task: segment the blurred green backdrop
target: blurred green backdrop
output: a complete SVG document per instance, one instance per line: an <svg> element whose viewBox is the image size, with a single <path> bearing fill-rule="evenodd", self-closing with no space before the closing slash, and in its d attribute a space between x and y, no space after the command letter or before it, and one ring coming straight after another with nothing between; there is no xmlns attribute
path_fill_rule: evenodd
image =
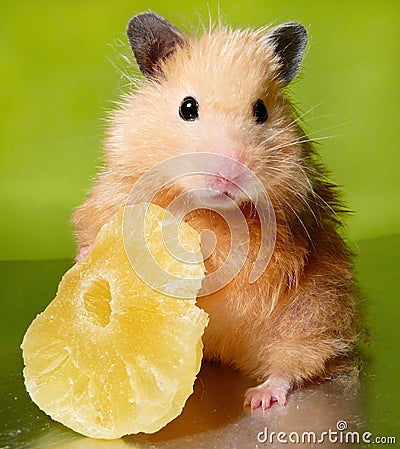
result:
<svg viewBox="0 0 400 449"><path fill-rule="evenodd" d="M72 257L76 251L69 221L72 210L81 202L101 161L101 149L106 117L125 84L119 70L127 69L115 49L120 50L127 22L134 13L151 8L184 29L198 28L199 16L207 22L209 13L217 18L218 4L225 21L233 25L258 27L267 23L297 20L306 26L310 35L310 42L300 78L290 89L301 110L308 111L306 128L312 137L330 137L323 141L320 150L336 181L345 187L347 205L357 213L349 221L350 241L396 233L400 230L398 153L399 95L398 73L400 29L398 1L287 1L225 0L194 3L181 1L56 1L31 0L23 2L2 2L0 17L1 88L0 131L0 259L30 259Z"/></svg>

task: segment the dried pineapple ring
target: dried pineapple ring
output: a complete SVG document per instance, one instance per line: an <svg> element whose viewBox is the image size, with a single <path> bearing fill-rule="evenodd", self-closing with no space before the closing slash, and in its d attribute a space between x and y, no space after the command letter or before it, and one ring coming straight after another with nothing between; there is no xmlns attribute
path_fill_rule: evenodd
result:
<svg viewBox="0 0 400 449"><path fill-rule="evenodd" d="M26 387L33 401L55 420L82 434L96 438L110 439L140 432L153 433L180 414L187 399L193 391L193 384L200 367L202 355L201 337L208 320L206 313L194 304L204 273L204 266L199 252L199 234L184 222L179 225L179 236L183 246L198 253L197 263L178 262L162 245L160 238L163 219L174 220L171 214L158 206L143 203L125 208L132 221L124 219L124 227L132 225L132 229L140 222L144 224L148 241L162 266L173 266L175 274L188 279L184 296L192 299L177 299L160 293L143 283L133 270L126 255L122 235L122 223L124 210L120 210L109 224L104 225L97 237L92 252L66 273L60 283L56 297L43 313L37 316L26 332L22 345L25 366L24 373ZM128 249L130 258L144 245L136 232L130 232Z"/></svg>

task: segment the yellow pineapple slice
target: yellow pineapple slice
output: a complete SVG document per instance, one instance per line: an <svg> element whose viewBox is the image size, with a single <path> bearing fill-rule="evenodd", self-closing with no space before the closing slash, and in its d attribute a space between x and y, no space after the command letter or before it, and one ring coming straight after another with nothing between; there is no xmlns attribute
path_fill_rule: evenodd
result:
<svg viewBox="0 0 400 449"><path fill-rule="evenodd" d="M158 206L141 203L121 210L98 234L92 251L65 274L60 283L56 297L43 313L37 316L28 329L21 344L25 364L24 373L26 387L33 401L55 420L84 435L96 438L111 439L139 432L153 433L180 414L187 399L193 391L193 384L200 367L202 355L201 337L208 320L206 313L194 304L205 272L200 252L199 234L184 222L179 225L179 240L182 246L176 244L177 240L168 242L169 229L177 226L176 219L168 212ZM127 254L132 261L139 260L143 272L154 263L152 257L143 257L146 244L160 266L170 272L168 289L174 290L174 281L179 287L179 299L164 294L158 286L154 289L140 279L130 264ZM190 250L195 263L178 260L175 253L183 250ZM174 255L162 244L162 231L167 243L174 247ZM144 225L144 241L139 228ZM125 237L126 252L124 247L123 232Z"/></svg>

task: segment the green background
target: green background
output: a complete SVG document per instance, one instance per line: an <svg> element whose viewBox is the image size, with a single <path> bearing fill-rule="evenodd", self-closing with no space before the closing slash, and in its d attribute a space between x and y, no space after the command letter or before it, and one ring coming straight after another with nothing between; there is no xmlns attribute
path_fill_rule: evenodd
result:
<svg viewBox="0 0 400 449"><path fill-rule="evenodd" d="M155 10L186 30L199 29L200 17L207 23L209 11L214 18L218 15L217 2L139 1L51 1L2 2L0 12L0 259L59 259L55 260L0 262L1 338L0 369L13 374L22 370L18 346L29 323L52 299L62 273L70 266L75 247L70 220L72 210L81 203L101 162L101 150L107 114L127 84L121 73L134 69L120 56L131 54L125 40L125 26L132 15L143 10ZM399 361L398 332L400 244L400 231L398 143L400 93L398 79L400 28L398 1L259 1L219 0L220 10L226 22L236 26L258 27L271 22L276 24L289 20L301 21L309 31L310 41L299 79L289 88L300 110L308 112L305 126L311 137L321 138L320 151L335 180L342 185L348 205L355 213L349 220L348 236L352 246L357 245L360 253L357 272L363 291L364 325L371 337L360 343L364 366L361 378L365 393L365 409L373 426L368 428L376 434L392 435L399 420ZM13 401L11 406L0 406L6 416L15 406ZM19 362L13 365L9 356L11 352ZM1 397L14 401L14 394ZM28 401L27 396L19 391L23 400Z"/></svg>
<svg viewBox="0 0 400 449"><path fill-rule="evenodd" d="M0 131L0 259L38 259L72 257L76 249L70 222L71 212L83 199L101 162L101 149L107 115L126 84L121 72L132 70L119 53L129 54L125 39L125 29L130 16L151 8L185 29L199 29L200 17L207 23L209 11L214 18L218 15L217 2L143 1L70 1L50 1L2 2L0 18L1 92ZM399 42L399 7L397 1L258 1L220 0L219 5L224 20L232 25L258 27L271 22L278 23L289 20L301 21L309 31L310 41L300 77L289 89L301 110L306 112L306 129L312 137L321 138L320 150L336 182L343 186L348 206L356 212L349 222L349 237L351 242L398 232L400 223L398 162L399 88L398 82Z"/></svg>

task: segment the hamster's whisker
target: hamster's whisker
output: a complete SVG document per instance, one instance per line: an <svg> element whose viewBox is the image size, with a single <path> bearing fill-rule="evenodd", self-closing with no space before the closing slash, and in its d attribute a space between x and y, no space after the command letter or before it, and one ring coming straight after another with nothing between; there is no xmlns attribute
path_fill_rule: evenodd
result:
<svg viewBox="0 0 400 449"><path fill-rule="evenodd" d="M299 115L295 116L297 117L290 123L296 123L316 109L322 105L322 103L319 103L311 107L307 110Z"/></svg>
<svg viewBox="0 0 400 449"><path fill-rule="evenodd" d="M295 247L295 244L293 234L291 231L291 228L287 218L286 214L282 214L283 222L284 220L286 230L288 231L288 235L290 239L292 246ZM283 210L282 204L280 198L280 197L276 192L272 191L269 194L272 198L278 205L281 211L282 210Z"/></svg>
<svg viewBox="0 0 400 449"><path fill-rule="evenodd" d="M280 158L276 157L276 158L269 156L268 157L268 162L270 162L275 163L273 162L280 163L289 164L293 165L297 167L301 170L312 173L318 176L319 178L324 179L328 182L331 183L333 182L329 177L322 173L318 170L310 166L304 166L299 163L295 161L289 160L284 160Z"/></svg>
<svg viewBox="0 0 400 449"><path fill-rule="evenodd" d="M317 104L301 114L288 123L287 125L279 129L279 131L274 133L274 135L267 138L263 143L267 143L272 137L277 136L289 130L296 129L296 124L308 114L321 105L322 104ZM309 120L314 120L318 118L324 116L316 116Z"/></svg>
<svg viewBox="0 0 400 449"><path fill-rule="evenodd" d="M272 158L268 161L282 163L288 163L293 165L300 169L303 173L309 187L309 190L315 199L320 201L334 214L336 219L342 223L342 221L336 210L325 200L320 195L316 193L314 188L307 174L307 171L314 172L320 175L322 175L315 170L310 167L305 167L298 163L294 161L282 160L278 158ZM293 176L291 173L286 172L282 169L277 167L270 166L269 168L275 170L284 175L293 181L294 185L299 183L298 178ZM307 201L290 185L285 181L289 189L293 193L301 200L303 200L303 203L309 205ZM327 179L330 181L329 178L325 177Z"/></svg>
<svg viewBox="0 0 400 449"><path fill-rule="evenodd" d="M305 138L299 138L291 141L287 141L281 144L278 144L274 146L267 148L267 153L271 153L275 152L275 151L289 146L302 144L310 142L310 143L314 143L323 140L331 139L332 138L340 136L338 135L332 135L330 136L324 136L320 137L310 138L308 136Z"/></svg>
<svg viewBox="0 0 400 449"><path fill-rule="evenodd" d="M308 230L304 223L298 214L295 210L290 204L289 202L282 197L281 198L288 207L293 213L296 217L299 222L303 228L306 234L309 241L315 250L315 248L314 243Z"/></svg>
<svg viewBox="0 0 400 449"><path fill-rule="evenodd" d="M276 162L285 163L290 163L297 166L304 174L306 179L309 186L309 190L314 198L314 204L319 205L317 204L323 203L330 211L334 215L336 220L343 225L343 221L337 211L320 195L316 193L314 188L311 183L309 178L307 175L306 170L308 170L308 167L305 168L298 164L293 161L283 161L279 159L275 159ZM281 169L277 167L270 166L269 169L275 170L292 180L294 184L290 184L282 179L281 182L285 182L289 190L301 201L308 207L313 214L316 219L316 217L307 200L300 195L297 190L292 187L295 183L299 184L299 180L290 173L285 172Z"/></svg>
<svg viewBox="0 0 400 449"><path fill-rule="evenodd" d="M278 131L275 131L275 127L270 129L274 131L265 139L260 143L260 146L264 145L270 141L271 140L288 131L294 130L298 129L298 128L295 121L291 122L285 126L278 129Z"/></svg>
<svg viewBox="0 0 400 449"><path fill-rule="evenodd" d="M315 107L320 106L318 105L316 106L311 108L307 111L305 112L301 115L297 117L292 120L286 125L282 127L280 127L278 131L273 133L264 140L261 144L262 145L269 142L271 139L287 131L297 129L297 122L301 120L304 116L312 111Z"/></svg>
<svg viewBox="0 0 400 449"><path fill-rule="evenodd" d="M343 225L344 223L340 216L334 208L320 195L316 193L314 189L312 189L312 193L315 199L318 201L322 202L331 212L334 216L336 221Z"/></svg>
<svg viewBox="0 0 400 449"><path fill-rule="evenodd" d="M346 121L334 124L314 131L310 133L308 133L309 136L318 133L325 131L326 131L339 128L344 126L349 125L352 123L352 120L347 120L349 121ZM337 134L332 136L335 137L343 135L344 134Z"/></svg>
<svg viewBox="0 0 400 449"><path fill-rule="evenodd" d="M320 129L298 138L301 139L300 143L309 141L311 142L315 142L332 138L335 138L343 135L342 133L325 136L318 136L319 133L330 130L345 126L351 123L351 119L350 121L343 122ZM265 145L273 139L288 131L297 129L297 122L302 118L308 113L314 109L312 107L311 109L295 119L285 126L277 131L273 133L261 142L260 145L261 146ZM329 115L320 115L322 116L312 118L312 120L322 117ZM311 137L317 134L317 137ZM307 138L308 140L303 139Z"/></svg>
<svg viewBox="0 0 400 449"><path fill-rule="evenodd" d="M288 131L296 131L299 129L294 121L282 128L279 128L276 132L275 128L271 128L275 132L273 132L259 144L259 146L263 146L265 145L272 140L278 137L282 134ZM306 136L302 135L300 136L295 136L296 140Z"/></svg>
<svg viewBox="0 0 400 449"><path fill-rule="evenodd" d="M284 174L289 180L281 179L280 182L284 183L288 191L304 205L308 208L316 221L320 221L315 214L315 210L311 207L310 203L299 190L294 187L295 184L299 185L304 186L304 183L300 182L299 183L299 179L290 174L289 175L281 169L277 167L269 167L276 171L280 174ZM308 191L313 192L313 188L306 174L304 173L306 181L309 187ZM293 184L288 183L292 179Z"/></svg>

